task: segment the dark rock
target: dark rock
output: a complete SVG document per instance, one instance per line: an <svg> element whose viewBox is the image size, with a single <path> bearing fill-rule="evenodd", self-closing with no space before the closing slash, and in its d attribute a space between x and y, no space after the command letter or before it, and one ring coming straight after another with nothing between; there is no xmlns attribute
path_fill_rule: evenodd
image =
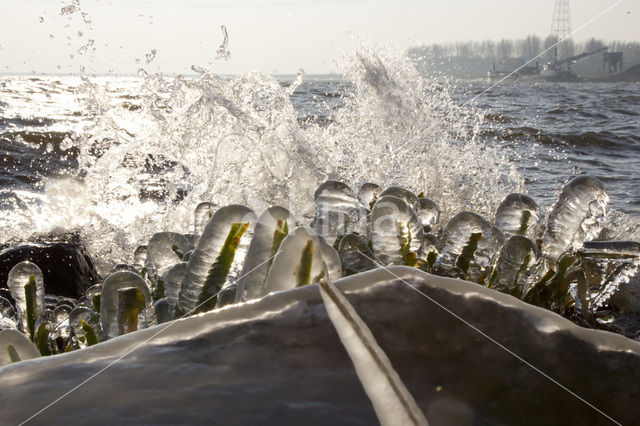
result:
<svg viewBox="0 0 640 426"><path fill-rule="evenodd" d="M19 423L38 413L29 424L184 424L377 425L377 418L322 303L317 285L271 294L258 301L240 304L121 336L80 351L7 365L0 369L0 419L7 424ZM351 276L335 282L364 320L431 425L522 425L613 424L607 415L622 424L637 424L640 412L640 344L619 335L582 328L551 312L526 304L513 297L468 282L429 275L413 268L394 267Z"/></svg>
<svg viewBox="0 0 640 426"><path fill-rule="evenodd" d="M37 265L42 271L44 279L45 293L77 299L83 295L88 287L98 283L99 276L89 256L85 254L83 247L77 240L71 239L65 241L43 242L20 244L5 248L0 251L0 288L6 288L8 275L11 269L18 263L27 260Z"/></svg>

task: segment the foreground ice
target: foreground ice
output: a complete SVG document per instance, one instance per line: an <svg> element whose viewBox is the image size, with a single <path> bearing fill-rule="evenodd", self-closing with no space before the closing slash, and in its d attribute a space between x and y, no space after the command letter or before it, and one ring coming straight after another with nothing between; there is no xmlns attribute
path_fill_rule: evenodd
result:
<svg viewBox="0 0 640 426"><path fill-rule="evenodd" d="M219 421L229 424L321 425L326 424L373 425L378 421L346 352L328 318L317 286L308 286L274 294L261 299L131 333L77 352L11 364L0 369L0 408L3 423L16 423L24 420L130 350L137 349L33 419L38 423L210 424ZM521 302L514 298L471 283L428 275L413 268L393 267L386 271L380 269L339 280L335 283L363 319L431 424L608 424L608 419L443 309L442 305L622 424L634 424L640 415L640 380L640 345L622 336L581 328L553 313ZM402 278L442 306L422 296L395 277Z"/></svg>

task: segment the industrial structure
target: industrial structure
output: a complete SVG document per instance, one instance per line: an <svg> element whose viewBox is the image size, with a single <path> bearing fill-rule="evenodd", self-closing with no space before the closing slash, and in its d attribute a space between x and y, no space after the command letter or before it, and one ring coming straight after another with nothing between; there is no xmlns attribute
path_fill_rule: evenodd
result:
<svg viewBox="0 0 640 426"><path fill-rule="evenodd" d="M572 34L569 0L556 0L555 2L552 20L551 31L551 35L555 37L558 42L559 51L561 56L569 56L573 55L572 42L571 38Z"/></svg>

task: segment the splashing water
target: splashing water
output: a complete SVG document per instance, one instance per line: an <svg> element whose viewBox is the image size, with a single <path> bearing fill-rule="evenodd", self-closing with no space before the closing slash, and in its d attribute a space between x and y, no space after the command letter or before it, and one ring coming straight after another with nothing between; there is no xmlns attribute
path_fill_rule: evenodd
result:
<svg viewBox="0 0 640 426"><path fill-rule="evenodd" d="M199 78L142 73L135 105L119 103L99 82L84 78L87 107L97 119L76 137L81 183L68 181L50 184L47 195L23 213L17 227L9 227L17 238L60 226L77 228L102 271L117 263L129 261L136 246L146 243L155 232L168 231L187 233L193 228L193 210L203 200L220 205L243 203L261 213L268 205L281 204L307 224L313 215L313 192L326 179L344 180L355 189L367 180L383 186L398 185L423 194L441 206L443 222L464 208L490 217L506 194L516 191L524 192L523 180L498 149L476 141L473 130L481 120L471 107L457 106L441 83L420 76L409 59L372 48L363 48L345 64L344 78L352 84L344 97L344 106L333 111L328 124L301 125L290 98L292 90L282 86L272 77L253 72L236 78L224 78L201 71ZM302 82L302 71L293 86Z"/></svg>

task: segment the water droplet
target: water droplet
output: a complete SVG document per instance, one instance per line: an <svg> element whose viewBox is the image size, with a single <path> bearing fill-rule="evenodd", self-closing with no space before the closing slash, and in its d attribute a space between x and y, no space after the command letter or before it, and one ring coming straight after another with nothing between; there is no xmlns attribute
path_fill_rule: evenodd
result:
<svg viewBox="0 0 640 426"><path fill-rule="evenodd" d="M63 6L60 10L60 15L70 15L74 13L78 10L78 7L74 4L70 4L72 5Z"/></svg>
<svg viewBox="0 0 640 426"><path fill-rule="evenodd" d="M149 64L155 59L156 55L156 49L152 49L149 53L145 54L145 60L147 64Z"/></svg>

